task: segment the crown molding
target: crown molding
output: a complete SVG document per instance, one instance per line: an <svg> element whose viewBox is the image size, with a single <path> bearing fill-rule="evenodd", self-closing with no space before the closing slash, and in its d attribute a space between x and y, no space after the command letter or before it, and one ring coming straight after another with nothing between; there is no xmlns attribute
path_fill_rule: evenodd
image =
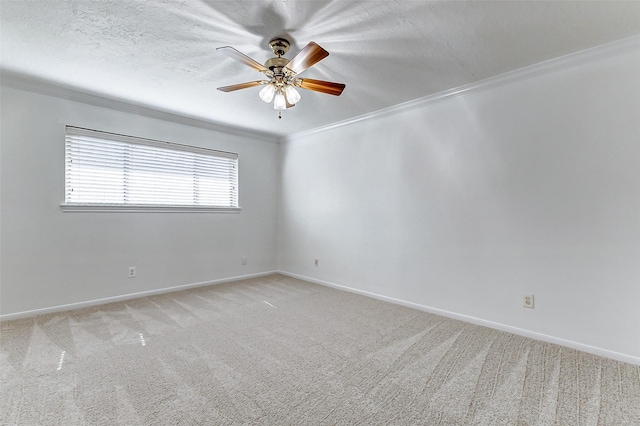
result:
<svg viewBox="0 0 640 426"><path fill-rule="evenodd" d="M580 66L612 57L640 50L640 34L634 36L583 50L521 68L454 88L361 115L320 127L278 138L282 142L286 142L350 125L367 120L397 114L401 112L423 107L426 105L446 99L494 88L571 68Z"/></svg>
<svg viewBox="0 0 640 426"><path fill-rule="evenodd" d="M201 128L232 135L274 142L279 142L278 135L246 129L208 120L198 117L191 116L151 107L140 104L86 91L10 70L0 68L0 83L4 86L92 105L111 109L184 125Z"/></svg>
<svg viewBox="0 0 640 426"><path fill-rule="evenodd" d="M562 56L437 93L316 128L284 136L237 127L196 117L151 107L136 103L89 92L6 69L0 68L0 83L5 86L107 108L185 125L202 128L228 134L274 142L285 142L357 123L362 121L395 114L422 107L429 104L450 98L497 87L601 60L618 55L640 50L640 34L634 36Z"/></svg>

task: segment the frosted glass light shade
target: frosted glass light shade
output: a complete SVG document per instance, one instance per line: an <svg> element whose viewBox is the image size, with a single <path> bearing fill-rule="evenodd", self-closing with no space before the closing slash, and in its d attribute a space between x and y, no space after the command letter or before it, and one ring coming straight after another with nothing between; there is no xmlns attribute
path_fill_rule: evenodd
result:
<svg viewBox="0 0 640 426"><path fill-rule="evenodd" d="M267 84L259 93L260 99L267 103L268 103L272 101L274 97L275 93L275 89L273 85L271 84Z"/></svg>
<svg viewBox="0 0 640 426"><path fill-rule="evenodd" d="M278 110L282 110L286 109L286 102L284 94L280 92L275 95L274 105L274 109Z"/></svg>
<svg viewBox="0 0 640 426"><path fill-rule="evenodd" d="M300 101L301 97L297 90L291 85L287 85L285 89L285 91L286 97L290 104L295 104Z"/></svg>

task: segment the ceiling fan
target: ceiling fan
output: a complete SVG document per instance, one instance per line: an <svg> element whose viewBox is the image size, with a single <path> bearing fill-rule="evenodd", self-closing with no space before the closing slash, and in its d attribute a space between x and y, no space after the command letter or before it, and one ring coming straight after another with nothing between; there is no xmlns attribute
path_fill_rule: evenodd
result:
<svg viewBox="0 0 640 426"><path fill-rule="evenodd" d="M344 84L312 79L296 77L297 75L314 65L329 55L327 51L314 42L310 42L297 54L290 60L282 56L290 49L290 42L283 38L278 37L270 40L269 45L276 57L269 59L263 65L247 56L230 46L216 48L222 53L264 74L269 79L248 82L216 88L221 91L228 92L263 85L264 87L259 93L260 98L267 103L274 101L274 109L278 110L278 117L282 118L281 111L294 106L302 98L295 88L299 88L339 96L345 88Z"/></svg>

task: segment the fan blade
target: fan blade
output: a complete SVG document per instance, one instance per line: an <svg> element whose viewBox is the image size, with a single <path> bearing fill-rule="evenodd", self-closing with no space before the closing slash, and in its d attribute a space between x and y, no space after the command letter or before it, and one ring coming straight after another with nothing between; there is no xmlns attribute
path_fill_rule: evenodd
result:
<svg viewBox="0 0 640 426"><path fill-rule="evenodd" d="M229 46L221 47L215 49L229 57L239 61L248 66L257 70L257 71L264 72L270 71L266 67L235 49Z"/></svg>
<svg viewBox="0 0 640 426"><path fill-rule="evenodd" d="M317 44L312 41L303 48L285 67L296 74L300 73L323 59L329 55L329 53Z"/></svg>
<svg viewBox="0 0 640 426"><path fill-rule="evenodd" d="M216 89L225 92L229 92L247 88L253 87L267 83L269 83L266 81L251 81L253 82L249 82L232 85L229 86L219 87Z"/></svg>
<svg viewBox="0 0 640 426"><path fill-rule="evenodd" d="M343 84L325 81L312 79L300 79L300 83L299 87L305 89L320 92L337 96L341 95L342 92L346 86Z"/></svg>

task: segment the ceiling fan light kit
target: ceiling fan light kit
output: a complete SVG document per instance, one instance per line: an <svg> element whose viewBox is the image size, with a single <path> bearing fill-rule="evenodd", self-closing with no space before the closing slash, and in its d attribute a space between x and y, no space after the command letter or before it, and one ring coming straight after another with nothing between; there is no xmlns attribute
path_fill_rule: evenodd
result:
<svg viewBox="0 0 640 426"><path fill-rule="evenodd" d="M296 105L301 98L298 88L339 96L345 88L344 84L319 80L298 78L297 75L314 65L329 55L327 51L314 42L310 42L292 60L282 57L290 49L290 41L279 37L271 40L268 44L276 57L268 59L263 65L243 54L230 46L216 48L222 53L264 74L269 79L231 85L232 86L218 87L219 91L228 92L263 85L259 93L260 99L267 103L273 102L274 109L278 111L278 117L282 118L281 112Z"/></svg>

